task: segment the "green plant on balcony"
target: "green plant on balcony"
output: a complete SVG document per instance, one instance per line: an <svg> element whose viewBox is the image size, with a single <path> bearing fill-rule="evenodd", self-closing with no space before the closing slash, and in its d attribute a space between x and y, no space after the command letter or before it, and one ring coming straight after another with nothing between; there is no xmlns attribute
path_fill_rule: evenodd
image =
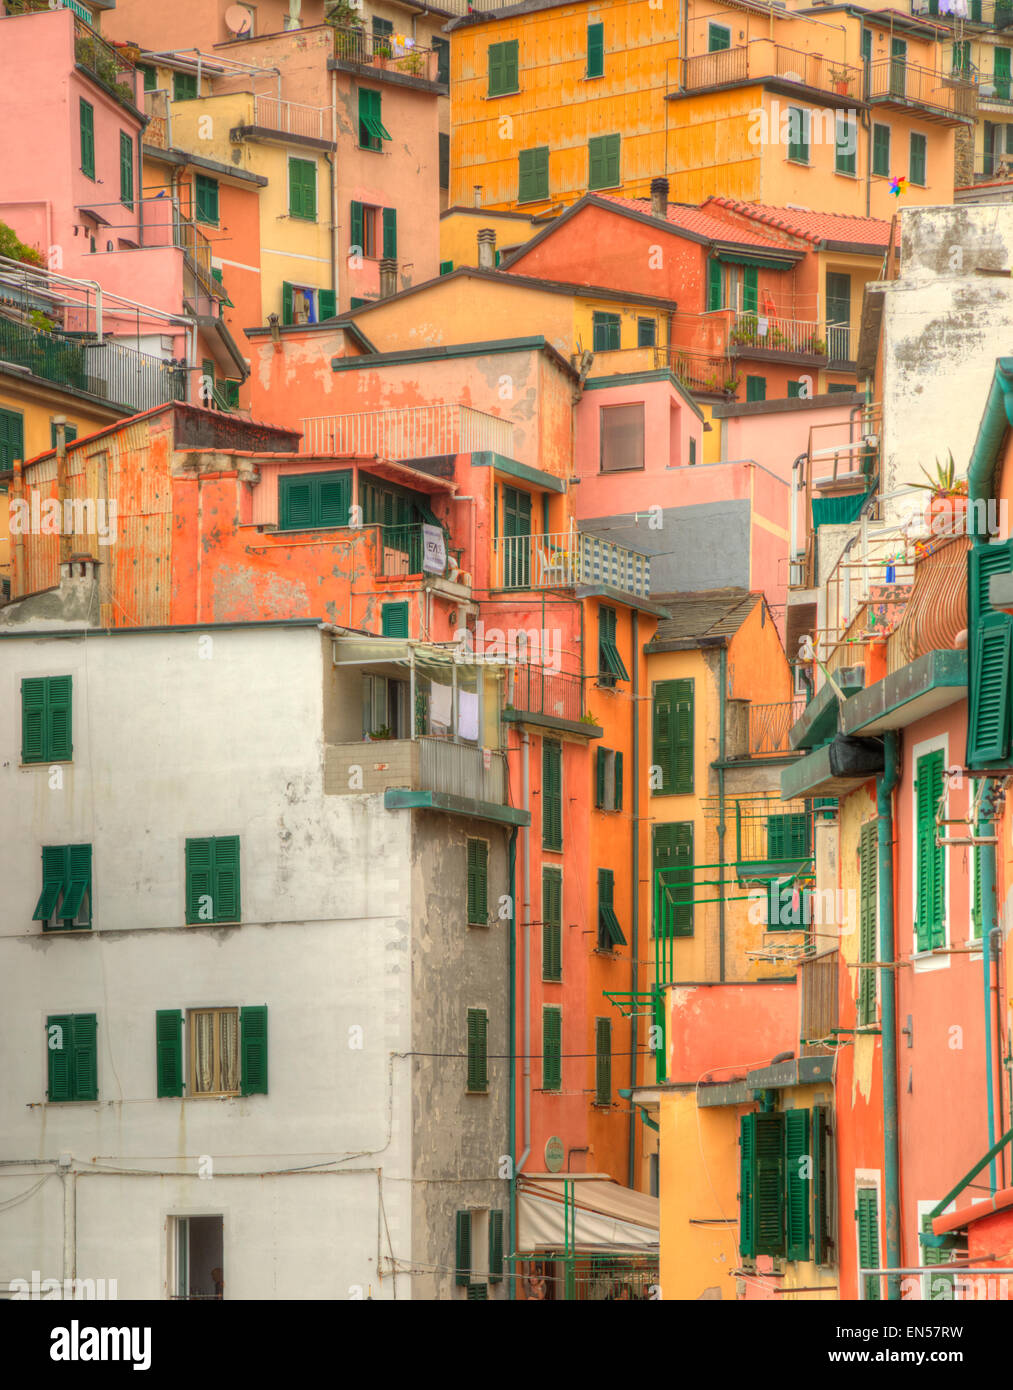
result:
<svg viewBox="0 0 1013 1390"><path fill-rule="evenodd" d="M98 37L80 33L75 39L75 61L86 69L117 98L123 100L132 100L132 93L120 85L126 74L114 55Z"/></svg>
<svg viewBox="0 0 1013 1390"><path fill-rule="evenodd" d="M827 349L826 340L815 335L806 345L806 351L819 356L826 356Z"/></svg>
<svg viewBox="0 0 1013 1390"><path fill-rule="evenodd" d="M394 736L392 731L389 726L383 726L375 730L370 731L368 736L371 741L385 741L392 740Z"/></svg>
<svg viewBox="0 0 1013 1390"><path fill-rule="evenodd" d="M730 341L734 344L746 344L751 343L756 339L758 331L758 318L754 312L741 317L730 334Z"/></svg>
<svg viewBox="0 0 1013 1390"><path fill-rule="evenodd" d="M362 13L347 0L332 0L325 6L325 23L336 28L354 26Z"/></svg>
<svg viewBox="0 0 1013 1390"><path fill-rule="evenodd" d="M54 330L56 326L55 322L40 310L31 310L28 316L29 321L32 327L42 332L50 332Z"/></svg>
<svg viewBox="0 0 1013 1390"><path fill-rule="evenodd" d="M722 387L724 391L730 394L734 394L738 389L741 380L740 376L736 375L725 380Z"/></svg>
<svg viewBox="0 0 1013 1390"><path fill-rule="evenodd" d="M778 348L787 345L788 339L784 332L775 326L769 328L765 342L767 347L774 348Z"/></svg>
<svg viewBox="0 0 1013 1390"><path fill-rule="evenodd" d="M397 68L400 72L415 76L424 77L426 73L426 53L420 49L415 49L405 54L397 63Z"/></svg>
<svg viewBox="0 0 1013 1390"><path fill-rule="evenodd" d="M597 718L590 710L583 715L581 717L579 721L580 722L586 725L597 726Z"/></svg>
<svg viewBox="0 0 1013 1390"><path fill-rule="evenodd" d="M11 227L0 221L0 256L13 260L40 267L44 265L42 256L39 251L22 242Z"/></svg>
<svg viewBox="0 0 1013 1390"><path fill-rule="evenodd" d="M917 482L910 486L931 492L934 497L943 498L967 495L968 488L967 479L956 480L956 468L952 451L948 451L946 463L935 460L935 476L922 466L921 470L927 481L923 483Z"/></svg>

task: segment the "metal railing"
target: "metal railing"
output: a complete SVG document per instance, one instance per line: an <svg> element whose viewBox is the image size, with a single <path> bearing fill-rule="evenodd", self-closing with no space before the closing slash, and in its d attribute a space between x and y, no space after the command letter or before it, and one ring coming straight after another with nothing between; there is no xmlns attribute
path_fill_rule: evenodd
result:
<svg viewBox="0 0 1013 1390"><path fill-rule="evenodd" d="M747 347L796 353L824 355L827 345L824 326L817 322L767 316L756 312L736 313L728 338L730 346Z"/></svg>
<svg viewBox="0 0 1013 1390"><path fill-rule="evenodd" d="M270 96L254 95L252 103L252 125L290 135L322 140L330 137L330 113L328 109L278 99Z"/></svg>
<svg viewBox="0 0 1013 1390"><path fill-rule="evenodd" d="M185 401L187 393L187 368L114 341L108 341L101 344L85 345L85 360L87 375L87 389L93 393L138 412L173 401Z"/></svg>
<svg viewBox="0 0 1013 1390"><path fill-rule="evenodd" d="M765 40L754 40L748 45L695 55L683 60L683 88L688 92L729 83L762 78L775 78L846 98L859 99L861 91L861 69L826 58L819 54L794 49Z"/></svg>
<svg viewBox="0 0 1013 1390"><path fill-rule="evenodd" d="M584 714L583 679L578 675L548 671L542 666L527 663L512 666L508 669L504 692L505 708L579 722Z"/></svg>
<svg viewBox="0 0 1013 1390"><path fill-rule="evenodd" d="M3 8L6 15L10 17L32 13L50 12L54 9L64 8L72 10L75 15L90 25L91 21L91 13L76 0L41 0L4 0Z"/></svg>
<svg viewBox="0 0 1013 1390"><path fill-rule="evenodd" d="M44 332L13 320L0 317L0 360L28 369L33 375L58 384L82 390L89 389L83 345L79 342L56 333Z"/></svg>
<svg viewBox="0 0 1013 1390"><path fill-rule="evenodd" d="M1013 152L1009 153L992 152L988 154L977 156L974 163L974 179L981 182L1013 180Z"/></svg>
<svg viewBox="0 0 1013 1390"><path fill-rule="evenodd" d="M344 26L334 25L334 56L336 60L385 69L406 76L435 81L439 56L436 50L416 45L410 36L391 33L384 35L375 34L359 26Z"/></svg>
<svg viewBox="0 0 1013 1390"><path fill-rule="evenodd" d="M871 102L906 106L917 105L938 111L948 115L973 115L976 109L978 96L976 84L968 80L964 81L957 77L946 77L942 74L900 59L888 58L869 63L866 68L864 92L865 99Z"/></svg>
<svg viewBox="0 0 1013 1390"><path fill-rule="evenodd" d="M573 531L564 533L499 537L494 542L492 588L510 589L572 588L579 584L604 584L644 597L648 597L650 585L650 562L649 557L593 535Z"/></svg>
<svg viewBox="0 0 1013 1390"><path fill-rule="evenodd" d="M791 729L804 712L806 704L805 698L800 697L789 701L758 704L750 704L748 711L748 752L750 756L788 753L792 751L788 735Z"/></svg>
<svg viewBox="0 0 1013 1390"><path fill-rule="evenodd" d="M959 6L952 0L911 0L910 9L913 15L935 19L945 22L963 22L1003 29L1013 26L1013 4L1008 0L967 0L965 5ZM959 8L963 13L954 13Z"/></svg>
<svg viewBox="0 0 1013 1390"><path fill-rule="evenodd" d="M800 1004L800 1056L833 1055L835 1046L818 1041L824 1039L836 1040L833 1035L838 1023L838 978L839 952L834 949L801 959L798 963L798 977Z"/></svg>
<svg viewBox="0 0 1013 1390"><path fill-rule="evenodd" d="M461 405L451 403L401 409L304 418L300 452L314 454L371 454L394 461L477 452L495 452L511 458L514 450L513 427L510 421Z"/></svg>
<svg viewBox="0 0 1013 1390"><path fill-rule="evenodd" d="M119 101L136 105L136 70L133 64L107 43L84 21L74 13L74 42L75 62L86 69L94 79Z"/></svg>
<svg viewBox="0 0 1013 1390"><path fill-rule="evenodd" d="M668 369L683 386L690 390L712 392L733 391L739 385L729 357L712 354L683 351L676 347L660 347L655 350L655 364L658 369Z"/></svg>
<svg viewBox="0 0 1013 1390"><path fill-rule="evenodd" d="M212 248L209 239L199 230L194 221L184 215L178 205L173 204L173 244L183 250L184 260L206 294L215 296L216 286L212 273Z"/></svg>
<svg viewBox="0 0 1013 1390"><path fill-rule="evenodd" d="M424 569L424 540L422 523L391 526L378 524L379 538L377 552L377 573L385 577L407 577L425 573L436 574L435 569ZM441 573L445 575L453 569L460 569L461 550L452 550L448 547L446 551L446 563Z"/></svg>
<svg viewBox="0 0 1013 1390"><path fill-rule="evenodd" d="M505 755L497 750L490 750L426 736L417 740L419 752L419 779L421 789L499 804L504 804L506 791L506 772ZM489 752L488 767L485 759Z"/></svg>

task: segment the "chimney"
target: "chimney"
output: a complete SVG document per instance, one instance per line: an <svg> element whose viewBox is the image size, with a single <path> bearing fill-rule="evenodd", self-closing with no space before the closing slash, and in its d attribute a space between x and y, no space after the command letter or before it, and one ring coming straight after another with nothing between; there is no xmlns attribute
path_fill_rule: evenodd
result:
<svg viewBox="0 0 1013 1390"><path fill-rule="evenodd" d="M478 209L481 205L481 196L483 185L473 185L473 206Z"/></svg>
<svg viewBox="0 0 1013 1390"><path fill-rule="evenodd" d="M480 229L477 234L478 250L478 265L480 269L491 270L496 269L496 253L495 248L496 234L495 229Z"/></svg>
<svg viewBox="0 0 1013 1390"><path fill-rule="evenodd" d="M390 258L382 258L379 264L379 295L382 300L397 294L397 273L398 263L396 259Z"/></svg>
<svg viewBox="0 0 1013 1390"><path fill-rule="evenodd" d="M650 186L652 215L662 219L667 219L667 210L669 190L669 183L666 177L653 178Z"/></svg>
<svg viewBox="0 0 1013 1390"><path fill-rule="evenodd" d="M64 513L64 505L67 493L67 465L66 432L67 420L65 416L58 415L53 417L51 422L54 428L56 448L56 490L61 518ZM62 524L58 549L61 566L69 560L70 556L71 538L63 532Z"/></svg>

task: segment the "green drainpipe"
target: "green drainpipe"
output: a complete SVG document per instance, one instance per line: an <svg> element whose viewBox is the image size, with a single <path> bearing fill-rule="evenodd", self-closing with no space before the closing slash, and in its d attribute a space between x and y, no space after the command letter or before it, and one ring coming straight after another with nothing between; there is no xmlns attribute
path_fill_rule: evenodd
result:
<svg viewBox="0 0 1013 1390"><path fill-rule="evenodd" d="M987 1117L989 1149L993 1148L997 1140L994 1098L994 1082L992 1036L994 1024L991 994L992 983L991 975L992 933L996 926L996 844L978 846L982 922L980 923L983 969ZM977 823L976 835L994 835L994 822L982 816ZM992 779L986 778L981 802L982 810L991 810ZM997 1176L996 1157L990 1163L990 1189L993 1194L997 1191Z"/></svg>
<svg viewBox="0 0 1013 1390"><path fill-rule="evenodd" d="M516 1064L515 1060L516 1042L516 920L515 905L516 883L516 846L518 827L514 826L511 831L508 847L508 891L510 899L510 911L508 935L509 946L508 1023L508 1139L507 1150L511 1158L511 1174L508 1219L508 1253L513 1254L516 1248L516 1149ZM511 1264L507 1283L509 1300L515 1300L516 1266Z"/></svg>
<svg viewBox="0 0 1013 1390"><path fill-rule="evenodd" d="M639 656L638 612L635 608L632 612L632 651L633 669L631 683L632 734L632 765L630 782L631 828L632 909L631 914L631 997L636 1002L638 989L638 971L639 931L638 910L639 888L639 756ZM630 1108L628 1146L628 1185L635 1189L636 1123L636 1108L631 1104ZM638 1084L637 1067L638 1024L636 1004L631 1010L630 1055L630 1086L635 1089Z"/></svg>
<svg viewBox="0 0 1013 1390"><path fill-rule="evenodd" d="M899 781L898 737L896 731L885 731L884 736L884 772L877 778L878 848L877 871L880 925L881 1047L884 1132L884 1192L887 1268L900 1268L898 1104L896 983L894 967L894 906L892 794ZM899 1279L891 1276L888 1280L887 1299L900 1299Z"/></svg>
<svg viewBox="0 0 1013 1390"><path fill-rule="evenodd" d="M726 930L724 880L725 848L725 784L726 722L727 650L727 644L723 644L720 650L719 673L720 684L719 697L719 746L718 779L719 815L717 829L718 838L719 888L719 978L722 983L725 979L725 934Z"/></svg>

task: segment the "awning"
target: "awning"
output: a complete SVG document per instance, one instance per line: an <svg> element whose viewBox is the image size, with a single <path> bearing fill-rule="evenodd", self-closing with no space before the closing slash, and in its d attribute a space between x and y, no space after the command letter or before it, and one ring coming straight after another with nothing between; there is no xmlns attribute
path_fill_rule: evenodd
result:
<svg viewBox="0 0 1013 1390"><path fill-rule="evenodd" d="M564 1223L564 1181L569 1182L573 1205L570 1248L589 1252L614 1250L652 1252L659 1248L660 1199L622 1186L606 1174L539 1174L518 1178L518 1221L517 1250L523 1253L544 1250L562 1250L567 1244Z"/></svg>
<svg viewBox="0 0 1013 1390"><path fill-rule="evenodd" d="M857 519L866 501L870 495L869 491L857 493L823 498L813 498L812 503L813 527L818 530L821 525L830 524L847 524Z"/></svg>
<svg viewBox="0 0 1013 1390"><path fill-rule="evenodd" d="M727 252L719 249L716 257L722 262L767 269L785 270L792 269L800 258L797 256L790 259Z"/></svg>

